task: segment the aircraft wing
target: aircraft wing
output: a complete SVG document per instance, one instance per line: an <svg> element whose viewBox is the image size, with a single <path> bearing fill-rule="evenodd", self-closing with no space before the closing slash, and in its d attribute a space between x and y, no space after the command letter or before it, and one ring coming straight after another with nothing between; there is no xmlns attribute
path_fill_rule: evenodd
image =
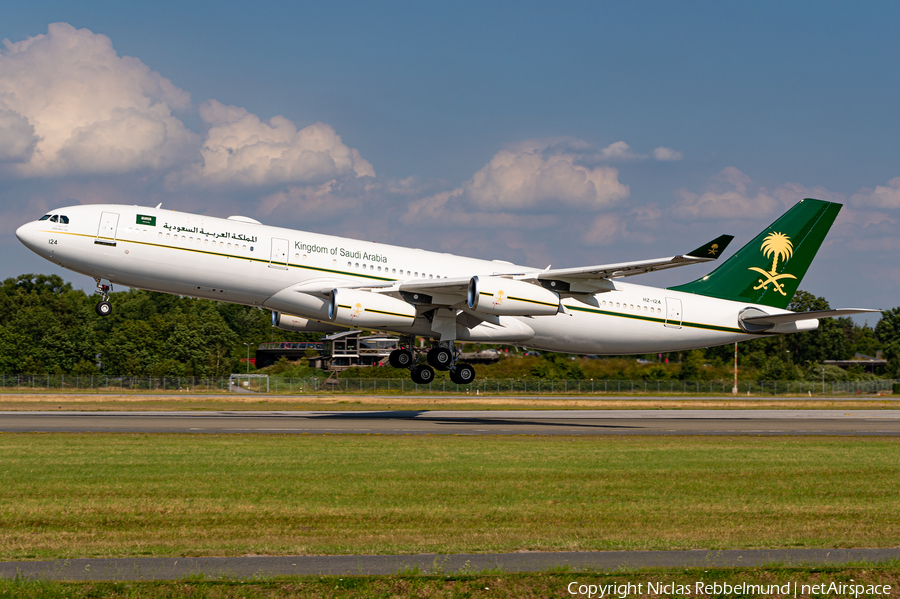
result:
<svg viewBox="0 0 900 599"><path fill-rule="evenodd" d="M404 299L410 303L449 306L464 304L467 296L468 287L472 277L457 277L442 279L424 279L402 282L397 286L397 290Z"/></svg>
<svg viewBox="0 0 900 599"><path fill-rule="evenodd" d="M313 281L289 287L292 291L314 295L325 298L330 297L333 289L356 289L402 297L411 303L416 304L452 305L465 301L471 277L458 277L454 278L419 279L381 283L373 282L356 283L351 281L326 279L317 279Z"/></svg>
<svg viewBox="0 0 900 599"><path fill-rule="evenodd" d="M399 283L399 290L402 292L413 292L432 293L436 292L447 293L460 293L464 296L467 292L471 277L458 277L454 278L450 278L431 280L422 279Z"/></svg>
<svg viewBox="0 0 900 599"><path fill-rule="evenodd" d="M505 274L500 276L538 283L542 281L553 281L548 288L561 291L569 291L569 285L557 286L555 281L587 282L634 275L681 266L717 260L734 236L723 235L686 254L657 259L627 262L603 265ZM411 303L449 306L465 302L471 276L440 279L423 279L381 284L343 285L348 287L369 289L377 293L398 294ZM330 289L322 289L321 292L330 292Z"/></svg>
<svg viewBox="0 0 900 599"><path fill-rule="evenodd" d="M686 265L714 261L719 257L734 237L730 235L723 235L686 254L663 258L575 268L545 270L529 278L535 278L539 280L594 280L615 278L629 276Z"/></svg>

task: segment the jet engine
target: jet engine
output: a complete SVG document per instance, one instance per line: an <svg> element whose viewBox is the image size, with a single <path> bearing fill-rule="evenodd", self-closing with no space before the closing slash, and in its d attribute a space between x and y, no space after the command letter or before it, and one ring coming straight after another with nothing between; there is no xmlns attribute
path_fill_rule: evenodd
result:
<svg viewBox="0 0 900 599"><path fill-rule="evenodd" d="M272 314L272 325L276 328L283 330L294 332L337 332L346 330L348 328L328 322L319 321L273 311Z"/></svg>
<svg viewBox="0 0 900 599"><path fill-rule="evenodd" d="M382 328L399 327L404 328L412 326L416 316L416 310L414 306L402 300L382 294L353 289L333 289L329 308L329 317L333 322L350 327L367 327Z"/></svg>
<svg viewBox="0 0 900 599"><path fill-rule="evenodd" d="M468 307L474 311L496 315L521 316L553 315L558 313L560 302L558 294L540 286L517 280L498 277L485 277L473 276L469 284L467 298Z"/></svg>

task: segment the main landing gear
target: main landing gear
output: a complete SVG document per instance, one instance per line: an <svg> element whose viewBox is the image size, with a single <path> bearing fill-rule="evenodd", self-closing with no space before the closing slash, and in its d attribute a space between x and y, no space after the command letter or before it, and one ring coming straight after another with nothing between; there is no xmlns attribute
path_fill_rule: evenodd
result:
<svg viewBox="0 0 900 599"><path fill-rule="evenodd" d="M474 369L471 365L458 362L460 352L454 347L453 342L437 343L425 353L427 363L418 365L414 337L405 337L402 342L401 347L391 352L389 359L390 365L395 368L409 368L411 379L418 384L427 384L433 381L435 374L435 370L449 371L450 380L459 385L467 385L474 381L476 375Z"/></svg>
<svg viewBox="0 0 900 599"><path fill-rule="evenodd" d="M100 279L96 279L97 284L97 288L101 295L101 301L96 304L95 310L98 315L104 317L112 313L112 305L108 300L110 292L112 291L112 285L102 285Z"/></svg>

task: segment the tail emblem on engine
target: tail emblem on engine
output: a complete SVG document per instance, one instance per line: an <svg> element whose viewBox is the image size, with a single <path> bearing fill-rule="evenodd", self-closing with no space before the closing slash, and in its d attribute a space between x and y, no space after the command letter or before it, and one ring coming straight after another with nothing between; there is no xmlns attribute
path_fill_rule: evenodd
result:
<svg viewBox="0 0 900 599"><path fill-rule="evenodd" d="M504 299L504 294L502 290L499 290L494 296L493 306L495 307L501 305Z"/></svg>
<svg viewBox="0 0 900 599"><path fill-rule="evenodd" d="M361 303L356 303L352 310L350 315L351 319L356 318L361 316L361 312L363 308L362 309Z"/></svg>
<svg viewBox="0 0 900 599"><path fill-rule="evenodd" d="M764 289L768 290L768 284L773 284L774 289L785 296L784 283L778 283L783 279L797 279L794 275L786 273L782 274L777 273L779 258L784 263L790 259L793 253L793 245L789 236L777 232L773 232L766 236L763 241L761 251L766 258L773 258L770 272L758 267L752 267L748 269L760 274L763 278L758 279L758 285L753 288L755 290Z"/></svg>

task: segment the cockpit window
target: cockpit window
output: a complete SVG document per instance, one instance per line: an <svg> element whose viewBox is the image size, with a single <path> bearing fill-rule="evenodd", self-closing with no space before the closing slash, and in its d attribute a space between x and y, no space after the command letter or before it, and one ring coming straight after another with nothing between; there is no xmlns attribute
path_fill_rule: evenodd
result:
<svg viewBox="0 0 900 599"><path fill-rule="evenodd" d="M68 224L69 222L69 220L67 216L61 215L59 217L59 222L62 224Z"/></svg>
<svg viewBox="0 0 900 599"><path fill-rule="evenodd" d="M50 222L58 222L58 217L57 215L53 215L50 219Z"/></svg>
<svg viewBox="0 0 900 599"><path fill-rule="evenodd" d="M48 214L43 216L38 220L41 221L42 221L50 219L51 215Z"/></svg>

